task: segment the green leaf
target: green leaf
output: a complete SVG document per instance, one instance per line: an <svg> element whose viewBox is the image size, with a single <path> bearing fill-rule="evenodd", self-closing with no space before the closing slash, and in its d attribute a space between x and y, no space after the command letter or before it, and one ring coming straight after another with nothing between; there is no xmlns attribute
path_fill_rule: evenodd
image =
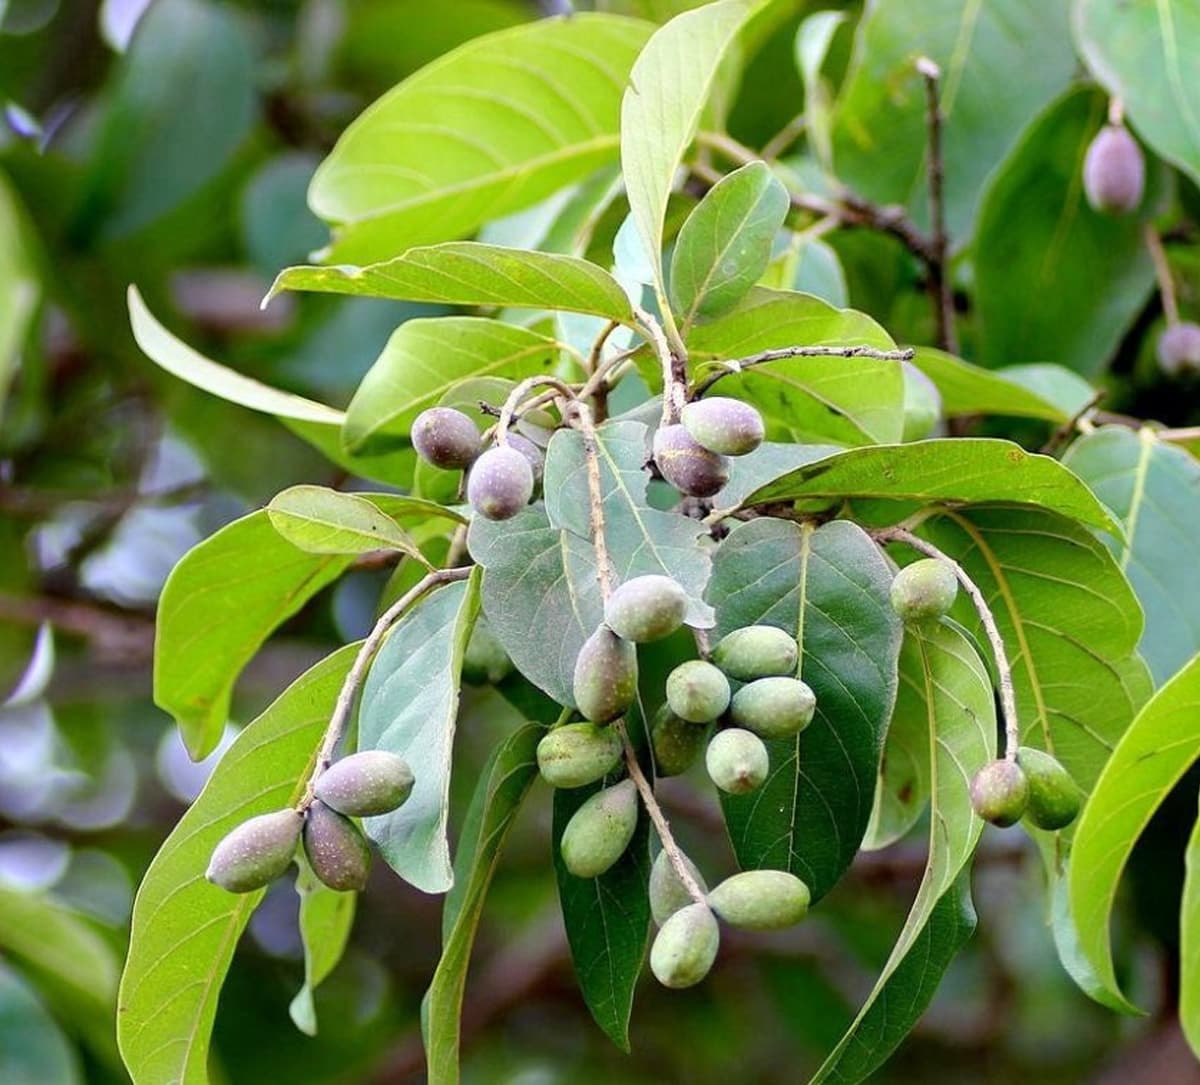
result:
<svg viewBox="0 0 1200 1085"><path fill-rule="evenodd" d="M883 1062L917 1020L933 992L929 984L931 943L922 937L940 900L953 890L973 854L984 826L971 807L968 785L976 772L995 757L996 718L991 680L968 636L954 624L942 621L922 631L909 627L900 659L900 684L892 727L908 733L908 744L919 749L929 783L931 808L928 853L925 870L910 912L875 986L852 1025L814 1080L860 1081ZM912 954L915 976L900 977L897 971ZM971 931L949 937L942 933L942 945L964 941ZM933 973L934 987L950 957L940 953L941 969ZM961 915L962 904L955 904L954 915Z"/></svg>
<svg viewBox="0 0 1200 1085"><path fill-rule="evenodd" d="M363 267L342 265L327 267L302 266L285 269L277 277L268 298L288 289L467 305L490 305L576 311L630 324L634 318L625 292L610 274L591 262L577 257L471 242L451 242L410 250L392 260Z"/></svg>
<svg viewBox="0 0 1200 1085"><path fill-rule="evenodd" d="M436 404L451 386L470 377L495 376L521 378L549 371L559 354L557 341L528 329L490 319L471 317L444 317L407 320L392 334L379 358L364 378L347 409L343 431L345 446L352 451L404 447L413 420L421 411Z"/></svg>
<svg viewBox="0 0 1200 1085"><path fill-rule="evenodd" d="M804 18L797 31L795 41L796 64L802 78L805 92L804 111L805 127L811 147L817 159L827 172L832 172L832 104L829 86L821 77L821 70L838 27L847 20L848 13L839 11L819 11Z"/></svg>
<svg viewBox="0 0 1200 1085"><path fill-rule="evenodd" d="M136 1085L173 1081L186 1085L207 1085L208 1047L220 989L238 940L264 891L235 896L209 883L203 876L213 849L230 830L252 816L283 808L299 800L340 689L358 648L351 644L309 669L242 732L218 764L203 791L170 834L148 869L135 901L129 951L119 993L118 1040L125 1063Z"/></svg>
<svg viewBox="0 0 1200 1085"><path fill-rule="evenodd" d="M1121 993L1115 977L1108 932L1109 919L1122 871L1135 843L1159 805L1200 754L1200 657L1194 658L1153 696L1123 735L1097 780L1077 824L1067 874L1071 912L1079 937L1079 947L1102 987L1088 993L1115 1008L1132 1009Z"/></svg>
<svg viewBox="0 0 1200 1085"><path fill-rule="evenodd" d="M304 950L305 977L303 986L289 1005L289 1013L297 1028L308 1036L315 1036L318 1030L313 991L333 970L341 959L353 925L357 896L354 892L338 892L323 885L313 873L307 862L301 858L295 887L300 899L299 927Z"/></svg>
<svg viewBox="0 0 1200 1085"><path fill-rule="evenodd" d="M1190 835L1185 854L1185 877L1181 905L1180 930L1180 974L1179 1017L1184 1035L1194 1054L1200 1057L1200 817L1198 817Z"/></svg>
<svg viewBox="0 0 1200 1085"><path fill-rule="evenodd" d="M43 1005L36 993L16 972L0 964L0 1079L10 1085L76 1085L83 1080L77 1055L62 1031Z"/></svg>
<svg viewBox="0 0 1200 1085"><path fill-rule="evenodd" d="M385 749L406 759L416 780L405 805L388 814L367 818L363 825L385 860L406 881L427 893L445 892L453 883L447 829L451 758L458 704L462 658L479 606L479 572L475 570L468 581L442 586L410 611L394 627L374 661L364 685L359 714L359 749Z"/></svg>
<svg viewBox="0 0 1200 1085"><path fill-rule="evenodd" d="M16 370L24 343L31 326L41 293L41 286L22 212L16 196L4 175L0 172L0 411L11 379Z"/></svg>
<svg viewBox="0 0 1200 1085"><path fill-rule="evenodd" d="M1040 116L996 174L982 201L974 253L975 295L981 335L978 347L980 363L991 368L1019 359L1057 361L1086 376L1099 372L1144 304L1155 278L1143 241L1140 215L1110 216L1097 213L1087 204L1081 181L1084 156L1105 115L1105 100L1096 90L1073 89Z"/></svg>
<svg viewBox="0 0 1200 1085"><path fill-rule="evenodd" d="M509 831L537 774L536 747L545 729L530 724L503 739L494 750L479 779L462 831L454 864L454 890L446 899L442 954L421 1008L429 1085L456 1085L459 1079L460 1018L470 956L488 889Z"/></svg>
<svg viewBox="0 0 1200 1085"><path fill-rule="evenodd" d="M1072 10L1073 33L1079 50L1095 78L1115 97L1121 100L1129 120L1157 154L1188 174L1195 184L1200 184L1200 91L1195 80L1194 47L1200 36L1200 10L1191 0L1158 0L1152 3L1127 3L1116 0L1075 0Z"/></svg>
<svg viewBox="0 0 1200 1085"><path fill-rule="evenodd" d="M860 528L844 520L818 527L762 517L734 528L717 550L709 596L718 614L717 636L746 625L764 622L795 633L801 648L800 674L816 693L817 709L813 722L795 740L768 742L772 771L765 785L749 796L721 796L728 832L741 867L788 869L806 881L815 900L826 894L854 858L869 820L881 751L897 688L896 662L902 630L888 600L892 573L878 547Z"/></svg>
<svg viewBox="0 0 1200 1085"><path fill-rule="evenodd" d="M920 226L928 223L926 184L926 94L914 60L923 54L941 67L940 106L945 118L943 137L945 211L949 236L962 245L971 237L985 182L1010 151L1029 122L1070 83L1076 64L1069 40L1066 4L1041 0L933 0L915 7L903 0L881 0L870 7L857 32L854 58L835 107L833 139L835 172L840 180L879 204L903 204Z"/></svg>
<svg viewBox="0 0 1200 1085"><path fill-rule="evenodd" d="M302 551L315 554L361 554L380 549L389 549L401 551L420 560L424 560L410 536L390 517L381 512L375 504L362 497L314 485L297 485L281 492L268 504L267 513L271 524L282 537Z"/></svg>
<svg viewBox="0 0 1200 1085"><path fill-rule="evenodd" d="M719 509L739 507L751 493L796 469L838 453L841 449L831 445L803 444L765 441L756 449L747 455L730 458L729 480L714 500Z"/></svg>
<svg viewBox="0 0 1200 1085"><path fill-rule="evenodd" d="M665 287L662 259L664 219L675 174L684 152L692 140L721 63L743 25L762 6L763 0L722 0L679 15L655 32L634 63L621 105L621 162L631 211L661 293Z"/></svg>
<svg viewBox="0 0 1200 1085"><path fill-rule="evenodd" d="M331 259L361 264L390 259L413 246L465 236L486 221L531 206L558 189L583 178L617 155L620 96L636 55L651 31L647 24L627 18L582 13L567 19L540 20L468 41L412 75L369 107L343 134L312 180L308 200L314 212L336 226Z"/></svg>
<svg viewBox="0 0 1200 1085"><path fill-rule="evenodd" d="M1088 525L1119 534L1120 524L1075 475L1049 456L1030 454L1012 442L987 438L930 439L901 445L874 446L837 452L788 473L750 494L742 504L751 505L791 501L805 509L835 506L843 500L882 499L922 503L946 502L958 504L1008 502L1044 508Z"/></svg>
<svg viewBox="0 0 1200 1085"><path fill-rule="evenodd" d="M670 294L673 307L685 330L698 317L713 317L735 306L766 270L776 234L782 228L790 203L787 191L764 162L753 162L725 176L707 193L686 219L675 243L670 272Z"/></svg>

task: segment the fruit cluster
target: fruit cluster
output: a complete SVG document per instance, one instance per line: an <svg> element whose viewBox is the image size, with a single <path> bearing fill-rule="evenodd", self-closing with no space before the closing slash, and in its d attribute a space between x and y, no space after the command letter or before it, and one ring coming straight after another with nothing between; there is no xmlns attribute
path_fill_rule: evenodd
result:
<svg viewBox="0 0 1200 1085"><path fill-rule="evenodd" d="M655 432L652 447L653 462L663 478L683 495L701 498L711 497L725 485L729 478L729 456L745 455L755 450L763 441L765 429L762 417L754 407L735 399L724 397L712 397L691 402L684 406L678 423L663 425Z"/></svg>

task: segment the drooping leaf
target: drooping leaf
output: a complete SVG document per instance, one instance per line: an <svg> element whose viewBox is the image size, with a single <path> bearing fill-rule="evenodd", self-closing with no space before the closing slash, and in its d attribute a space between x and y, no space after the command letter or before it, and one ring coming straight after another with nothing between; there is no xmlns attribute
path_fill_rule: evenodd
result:
<svg viewBox="0 0 1200 1085"><path fill-rule="evenodd" d="M16 197L4 176L0 172L0 411L40 297L41 286L34 261L30 241Z"/></svg>
<svg viewBox="0 0 1200 1085"><path fill-rule="evenodd" d="M233 895L209 883L204 876L213 848L230 830L251 816L280 809L297 801L315 762L317 750L343 681L354 659L356 644L342 649L307 671L243 731L218 764L203 791L166 840L145 875L134 906L129 954L120 986L117 1031L121 1054L135 1083L177 1081L182 1085L206 1085L209 1042L220 989L239 937L264 893Z"/></svg>
<svg viewBox="0 0 1200 1085"><path fill-rule="evenodd" d="M568 19L545 19L480 37L462 45L415 73L368 108L344 133L313 179L308 198L313 211L336 227L331 255L336 261L363 264L390 259L413 246L463 237L484 222L532 205L561 187L583 178L617 155L620 96L634 60L652 28L637 20L583 12Z"/></svg>
<svg viewBox="0 0 1200 1085"><path fill-rule="evenodd" d="M352 892L340 892L324 886L315 876L306 861L301 860L296 881L296 890L300 897L299 927L304 951L304 984L290 1004L289 1013L297 1028L308 1036L315 1036L318 1030L314 997L314 990L333 970L341 959L353 925L357 895Z"/></svg>
<svg viewBox="0 0 1200 1085"><path fill-rule="evenodd" d="M413 540L403 528L370 501L362 497L318 486L296 485L273 497L266 510L271 524L280 535L298 549L312 554L360 554L379 549L394 549L423 560Z"/></svg>
<svg viewBox="0 0 1200 1085"><path fill-rule="evenodd" d="M795 633L801 648L800 674L816 693L817 715L795 740L769 742L771 773L765 785L747 796L722 796L727 828L741 866L787 869L804 879L816 900L827 893L853 859L870 817L881 750L896 693L901 628L888 600L892 573L874 541L849 521L834 521L819 528L762 517L734 528L718 548L709 597L718 614L716 637L746 625L764 622Z"/></svg>
<svg viewBox="0 0 1200 1085"><path fill-rule="evenodd" d="M418 604L393 628L371 667L363 689L359 718L359 749L385 749L406 759L416 780L407 802L391 813L365 819L364 827L386 861L402 878L426 893L444 892L453 884L447 830L451 762L463 654L478 610L480 573L475 569L467 581L447 584Z"/></svg>
<svg viewBox="0 0 1200 1085"><path fill-rule="evenodd" d="M154 701L175 717L187 749L195 760L207 756L215 747L226 724L232 689L240 672L274 629L350 566L351 556L304 553L280 536L263 509L231 523L192 548L174 568L163 589L158 606L155 646Z"/></svg>
<svg viewBox="0 0 1200 1085"><path fill-rule="evenodd" d="M0 963L0 1079L12 1085L78 1085L83 1079L78 1058L70 1043L35 992L16 972Z"/></svg>

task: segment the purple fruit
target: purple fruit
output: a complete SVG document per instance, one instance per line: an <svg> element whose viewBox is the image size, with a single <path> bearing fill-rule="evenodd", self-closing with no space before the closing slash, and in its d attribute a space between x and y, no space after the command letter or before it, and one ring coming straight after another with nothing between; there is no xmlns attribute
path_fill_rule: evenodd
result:
<svg viewBox="0 0 1200 1085"><path fill-rule="evenodd" d="M416 417L411 429L411 439L415 449L422 459L439 468L454 470L467 469L481 452L481 438L475 423L461 411L446 407L436 407L424 411Z"/></svg>
<svg viewBox="0 0 1200 1085"><path fill-rule="evenodd" d="M1136 209L1142 201L1145 179L1145 165L1140 146L1123 126L1106 125L1094 138L1086 153L1083 170L1083 183L1088 202L1098 212L1114 215L1128 214Z"/></svg>
<svg viewBox="0 0 1200 1085"><path fill-rule="evenodd" d="M467 485L468 500L477 513L491 520L506 520L515 515L531 501L534 489L534 475L528 458L515 447L498 446L481 454L468 474Z"/></svg>
<svg viewBox="0 0 1200 1085"><path fill-rule="evenodd" d="M709 497L716 494L729 479L729 466L726 458L705 448L694 439L681 423L661 427L656 431L653 441L653 458L663 478L683 494L695 497Z"/></svg>

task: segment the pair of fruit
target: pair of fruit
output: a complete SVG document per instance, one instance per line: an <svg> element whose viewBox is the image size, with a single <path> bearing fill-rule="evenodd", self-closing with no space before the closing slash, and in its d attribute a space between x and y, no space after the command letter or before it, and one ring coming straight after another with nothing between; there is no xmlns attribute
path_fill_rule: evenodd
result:
<svg viewBox="0 0 1200 1085"><path fill-rule="evenodd" d="M1038 828L1050 831L1060 830L1071 824L1079 814L1083 794L1064 766L1049 753L1029 747L1019 747L1014 760L998 759L985 766L973 778L970 787L971 804L981 818L1000 827L1012 826L1024 816Z"/></svg>
<svg viewBox="0 0 1200 1085"><path fill-rule="evenodd" d="M764 439L765 429L761 415L755 408L738 400L726 397L711 397L684 405L679 423L662 426L655 433L652 445L653 460L663 478L684 495L705 498L715 495L729 480L729 463L727 457L745 455L755 450Z"/></svg>
<svg viewBox="0 0 1200 1085"><path fill-rule="evenodd" d="M301 843L314 874L327 886L339 891L361 890L365 885L371 857L367 841L352 818L389 813L407 801L413 785L413 776L405 760L387 751L363 751L340 760L319 776L314 786L314 800L305 812L290 808L250 818L227 834L213 851L206 875L209 881L231 892L243 893L261 889L285 873Z"/></svg>

